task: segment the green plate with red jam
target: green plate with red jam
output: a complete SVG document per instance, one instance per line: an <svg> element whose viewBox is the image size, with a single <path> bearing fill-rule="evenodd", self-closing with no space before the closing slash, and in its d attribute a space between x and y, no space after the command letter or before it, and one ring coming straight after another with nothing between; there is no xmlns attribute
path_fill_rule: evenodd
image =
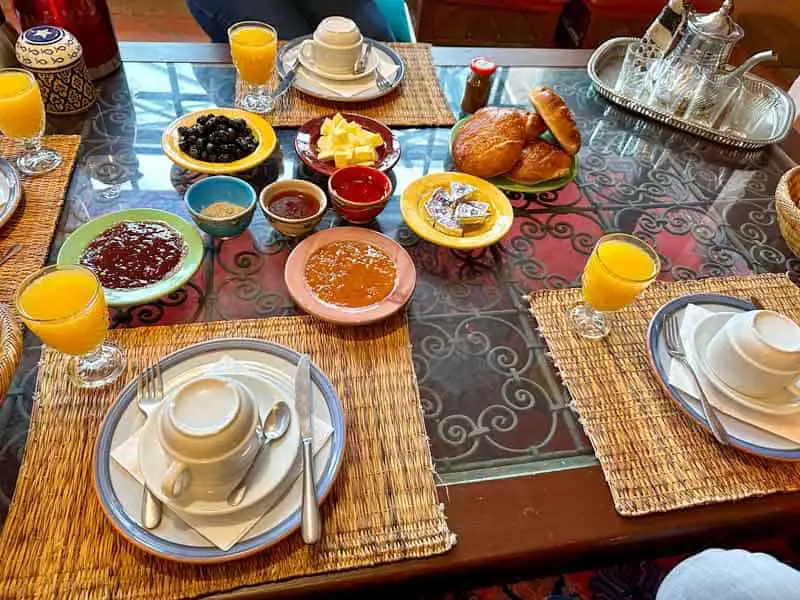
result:
<svg viewBox="0 0 800 600"><path fill-rule="evenodd" d="M145 229L156 227L163 230L165 225L173 247L178 245L176 234L183 242L179 260L160 279L135 287L104 287L104 294L107 305L115 307L133 306L155 301L181 288L194 274L202 262L204 254L203 240L193 225L173 213L155 209L144 208L124 210L100 216L77 228L66 240L58 253L57 264L82 264L81 260L85 252L95 240L115 226L132 227L133 222L143 224ZM121 260L110 261L109 269L113 269L122 264ZM138 244L140 249L145 244ZM100 252L99 261L103 259Z"/></svg>

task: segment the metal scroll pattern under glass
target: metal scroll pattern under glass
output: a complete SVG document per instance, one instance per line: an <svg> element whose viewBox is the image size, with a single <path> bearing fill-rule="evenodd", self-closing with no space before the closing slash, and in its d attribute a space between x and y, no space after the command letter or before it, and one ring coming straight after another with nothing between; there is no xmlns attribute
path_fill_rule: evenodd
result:
<svg viewBox="0 0 800 600"><path fill-rule="evenodd" d="M593 461L590 445L583 434L522 295L535 289L574 286L596 239L608 230L634 233L657 245L663 265L662 279L680 279L752 272L800 270L800 264L785 247L777 230L772 195L779 177L790 164L778 149L755 155L739 154L655 125L615 108L594 94L583 69L500 68L491 103L526 106L528 89L541 82L554 86L575 112L584 138L579 179L560 192L511 196L516 218L512 231L499 245L476 252L455 252L421 241L403 225L396 194L374 227L404 244L416 263L419 283L408 313L424 415L438 474L445 483L586 465ZM85 120L52 121L54 132L82 132L84 140L53 250L79 225L101 214L134 206L150 206L175 212L188 219L179 194L195 177L174 167L159 149L162 129L177 116L201 107L232 104L234 71L228 66L131 62L120 73L103 81L100 102ZM206 259L191 283L157 302L113 313L116 327L295 314L283 281L283 266L293 244L280 237L258 213L249 231L238 239L215 244L206 239ZM5 516L21 460L30 415L39 348L28 334L23 366L0 412L0 518ZM403 156L392 174L398 191L423 174L449 169L449 129L397 129ZM279 130L279 148L270 160L247 176L258 186L279 177L311 177L293 153L293 130ZM438 74L455 111L467 73L464 67L443 67ZM331 212L320 227L339 224Z"/></svg>

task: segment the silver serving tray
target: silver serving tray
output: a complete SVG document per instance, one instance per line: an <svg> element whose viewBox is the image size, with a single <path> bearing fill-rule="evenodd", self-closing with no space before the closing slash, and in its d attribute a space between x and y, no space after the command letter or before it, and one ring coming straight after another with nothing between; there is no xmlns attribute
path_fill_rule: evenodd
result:
<svg viewBox="0 0 800 600"><path fill-rule="evenodd" d="M789 134L794 120L795 110L794 103L784 91L765 80L749 73L744 76L772 89L777 93L778 101L767 117L763 120L764 126L760 128L758 137L748 137L738 136L731 132L717 130L694 123L640 103L618 93L614 89L623 61L626 49L632 43L638 41L638 38L613 38L601 45L592 55L587 67L589 75L597 91L612 102L624 108L661 123L714 142L748 150L758 149L781 141Z"/></svg>
<svg viewBox="0 0 800 600"><path fill-rule="evenodd" d="M4 159L0 158L0 227L3 227L15 212L22 198L23 192L19 176L14 168L9 162Z"/></svg>

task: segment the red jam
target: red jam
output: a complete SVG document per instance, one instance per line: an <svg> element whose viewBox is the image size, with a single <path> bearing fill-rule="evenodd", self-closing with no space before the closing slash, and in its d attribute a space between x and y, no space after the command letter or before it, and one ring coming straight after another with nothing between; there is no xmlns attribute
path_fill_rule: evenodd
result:
<svg viewBox="0 0 800 600"><path fill-rule="evenodd" d="M319 203L316 197L308 193L297 190L287 190L277 194L271 200L268 207L270 212L281 218L290 219L303 219L308 218L316 214L319 209Z"/></svg>
<svg viewBox="0 0 800 600"><path fill-rule="evenodd" d="M368 204L379 202L387 196L391 189L391 185L387 177L381 172L371 168L361 167L348 167L333 175L331 186L340 197L350 202Z"/></svg>
<svg viewBox="0 0 800 600"><path fill-rule="evenodd" d="M180 234L166 223L151 221L122 221L105 230L86 247L79 262L95 271L103 287L110 289L132 289L146 286L167 278L179 266L185 253L185 243Z"/></svg>

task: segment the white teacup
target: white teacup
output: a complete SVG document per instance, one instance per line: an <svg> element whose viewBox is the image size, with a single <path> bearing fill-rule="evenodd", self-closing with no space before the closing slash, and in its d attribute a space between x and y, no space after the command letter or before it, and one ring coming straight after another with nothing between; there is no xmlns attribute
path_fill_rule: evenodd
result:
<svg viewBox="0 0 800 600"><path fill-rule="evenodd" d="M259 416L256 404L250 393L240 383L221 377L204 377L184 385L166 401L159 424L159 440L173 461L162 478L162 492L172 499L183 494L189 489L206 497L223 498L233 489L255 458L259 442L257 427Z"/></svg>
<svg viewBox="0 0 800 600"><path fill-rule="evenodd" d="M332 74L348 74L353 72L354 67L360 56L363 44L363 37L356 23L350 19L335 16L323 19L315 31L312 38L303 42L300 47L300 52L304 58L309 59L321 70Z"/></svg>
<svg viewBox="0 0 800 600"><path fill-rule="evenodd" d="M724 383L741 394L760 399L767 400L788 388L799 396L798 381L800 374L800 326L786 316L772 311L758 310L739 314L731 318L712 338L706 350L705 359L707 366Z"/></svg>

